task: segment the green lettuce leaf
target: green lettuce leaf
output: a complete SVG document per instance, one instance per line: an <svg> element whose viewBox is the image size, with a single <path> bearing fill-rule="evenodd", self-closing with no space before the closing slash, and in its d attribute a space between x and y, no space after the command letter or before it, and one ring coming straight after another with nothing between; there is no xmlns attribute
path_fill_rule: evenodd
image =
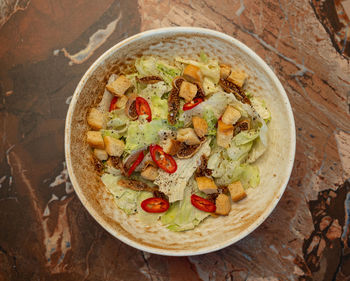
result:
<svg viewBox="0 0 350 281"><path fill-rule="evenodd" d="M251 149L253 144L253 142L252 141L241 145L236 145L234 141L233 140L230 144L228 149L227 150L228 157L232 160L240 160L246 158L246 157Z"/></svg>
<svg viewBox="0 0 350 281"><path fill-rule="evenodd" d="M158 96L152 96L151 99L151 105L150 105L152 113L152 118L155 118L167 120L168 112L168 104L167 100L162 99Z"/></svg>
<svg viewBox="0 0 350 281"><path fill-rule="evenodd" d="M140 192L129 189L123 187L118 185L118 181L121 177L105 173L105 174L102 175L101 179L104 184L109 192L111 192L114 196L114 200L117 206L124 211L127 215L133 214L137 212L137 203L138 197Z"/></svg>
<svg viewBox="0 0 350 281"><path fill-rule="evenodd" d="M266 123L270 121L271 119L271 114L264 100L260 98L256 97L251 97L250 100L252 104L253 107L260 116Z"/></svg>
<svg viewBox="0 0 350 281"><path fill-rule="evenodd" d="M166 120L154 119L150 122L140 122L140 120L132 121L129 123L128 130L126 136L126 140L125 151L129 152L145 147L153 143L157 143L159 140L158 131L168 129L169 127Z"/></svg>
<svg viewBox="0 0 350 281"><path fill-rule="evenodd" d="M236 135L233 139L233 141L237 147L241 145L246 144L253 141L254 140L258 137L259 137L260 131L259 129L250 129L252 130L242 131Z"/></svg>
<svg viewBox="0 0 350 281"><path fill-rule="evenodd" d="M206 77L203 80L203 89L205 93L205 95L209 95L217 92L222 91L221 87L216 85L210 78Z"/></svg>
<svg viewBox="0 0 350 281"><path fill-rule="evenodd" d="M201 211L194 207L191 203L191 189L188 187L186 187L184 196L184 200L173 203L171 205L167 212L161 217L161 221L169 230L178 232L179 231L184 231L192 229L200 223L204 219L209 216L209 213Z"/></svg>
<svg viewBox="0 0 350 281"><path fill-rule="evenodd" d="M190 64L198 67L201 71L204 76L212 79L214 83L218 83L220 78L220 69L218 61L214 59L209 59L206 63L193 60L189 60L178 57L175 60L182 63L186 64Z"/></svg>
<svg viewBox="0 0 350 281"><path fill-rule="evenodd" d="M217 125L217 119L214 114L214 113L211 109L207 109L203 114L203 118L204 118L208 126L208 135L211 136L215 136L217 132L216 123Z"/></svg>
<svg viewBox="0 0 350 281"><path fill-rule="evenodd" d="M136 68L140 76L147 76L151 75L160 76L166 83L170 85L174 77L179 76L181 73L180 69L170 65L166 62L155 57L144 56L136 60L135 65Z"/></svg>

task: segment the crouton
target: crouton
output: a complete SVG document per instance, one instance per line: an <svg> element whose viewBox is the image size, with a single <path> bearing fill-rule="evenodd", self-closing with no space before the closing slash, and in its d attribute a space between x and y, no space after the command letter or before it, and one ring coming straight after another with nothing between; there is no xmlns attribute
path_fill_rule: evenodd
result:
<svg viewBox="0 0 350 281"><path fill-rule="evenodd" d="M88 131L87 134L87 142L91 147L100 149L104 149L104 140L103 140L101 132L97 131Z"/></svg>
<svg viewBox="0 0 350 281"><path fill-rule="evenodd" d="M95 148L93 152L96 158L101 161L104 161L108 159L108 155L106 151L102 149L99 149Z"/></svg>
<svg viewBox="0 0 350 281"><path fill-rule="evenodd" d="M168 138L168 140L167 138L162 146L164 152L172 156L177 154L180 148L180 142L174 139Z"/></svg>
<svg viewBox="0 0 350 281"><path fill-rule="evenodd" d="M220 64L220 78L222 79L226 79L231 73L231 67L227 65L223 64Z"/></svg>
<svg viewBox="0 0 350 281"><path fill-rule="evenodd" d="M228 148L230 143L233 136L234 129L233 125L228 125L220 120L218 121L217 138L217 145L222 147L224 148Z"/></svg>
<svg viewBox="0 0 350 281"><path fill-rule="evenodd" d="M130 80L124 75L121 75L114 81L113 82L106 85L107 90L119 97L123 95L126 91L132 84Z"/></svg>
<svg viewBox="0 0 350 281"><path fill-rule="evenodd" d="M227 80L235 84L240 87L244 87L243 86L248 76L243 70L232 70L230 74L227 78Z"/></svg>
<svg viewBox="0 0 350 281"><path fill-rule="evenodd" d="M232 106L228 105L222 117L222 121L227 124L234 124L241 118L241 114L240 111L239 111Z"/></svg>
<svg viewBox="0 0 350 281"><path fill-rule="evenodd" d="M205 136L208 132L208 127L207 123L203 118L194 116L192 119L192 121L194 128L195 131L198 136L199 137L201 138Z"/></svg>
<svg viewBox="0 0 350 281"><path fill-rule="evenodd" d="M216 205L216 209L215 213L219 215L228 215L231 209L231 204L230 199L227 195L223 194L219 194L217 198L216 199L215 203Z"/></svg>
<svg viewBox="0 0 350 281"><path fill-rule="evenodd" d="M120 97L119 97L116 103L116 107L120 109L125 107L127 102L128 102L128 97L124 95Z"/></svg>
<svg viewBox="0 0 350 281"><path fill-rule="evenodd" d="M186 102L190 102L196 95L197 91L197 87L196 85L186 81L185 81L181 83L180 89L179 96L185 99Z"/></svg>
<svg viewBox="0 0 350 281"><path fill-rule="evenodd" d="M141 176L144 178L148 180L154 181L158 176L159 172L158 174L158 168L157 168L153 166L150 166L146 167L143 171L142 169Z"/></svg>
<svg viewBox="0 0 350 281"><path fill-rule="evenodd" d="M185 142L188 145L195 145L200 144L200 141L195 132L193 128L186 128L182 129L179 129L177 133L177 140L181 142Z"/></svg>
<svg viewBox="0 0 350 281"><path fill-rule="evenodd" d="M106 136L103 138L105 145L105 149L109 156L121 156L124 150L125 145L123 141L121 140L119 140L110 136Z"/></svg>
<svg viewBox="0 0 350 281"><path fill-rule="evenodd" d="M95 130L99 130L103 128L105 123L105 119L104 114L97 109L96 108L92 108L89 113L87 117L87 121L90 126Z"/></svg>
<svg viewBox="0 0 350 281"><path fill-rule="evenodd" d="M236 182L231 183L228 187L231 197L232 201L236 202L241 200L246 197L246 194L244 189L240 181L236 181Z"/></svg>
<svg viewBox="0 0 350 281"><path fill-rule="evenodd" d="M193 82L200 82L202 79L202 74L199 68L196 66L189 64L184 69L183 73L183 77L187 80Z"/></svg>
<svg viewBox="0 0 350 281"><path fill-rule="evenodd" d="M199 190L207 194L209 194L216 193L218 190L216 185L213 179L204 176L202 177L196 177L196 180L198 187Z"/></svg>

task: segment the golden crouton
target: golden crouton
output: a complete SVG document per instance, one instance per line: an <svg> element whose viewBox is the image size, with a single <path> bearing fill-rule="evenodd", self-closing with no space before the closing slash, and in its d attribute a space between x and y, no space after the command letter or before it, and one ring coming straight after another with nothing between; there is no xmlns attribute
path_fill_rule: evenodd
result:
<svg viewBox="0 0 350 281"><path fill-rule="evenodd" d="M124 149L125 145L123 141L109 136L105 136L103 139L105 144L105 149L109 156L121 156L124 151Z"/></svg>
<svg viewBox="0 0 350 281"><path fill-rule="evenodd" d="M241 114L240 111L239 111L232 106L228 105L222 117L222 121L227 124L234 124L241 118Z"/></svg>
<svg viewBox="0 0 350 281"><path fill-rule="evenodd" d="M231 209L231 204L230 199L227 195L223 194L219 194L217 198L216 199L215 203L216 205L216 209L215 213L219 215L228 215Z"/></svg>
<svg viewBox="0 0 350 281"><path fill-rule="evenodd" d="M233 135L234 129L233 125L225 124L227 123L222 122L222 120L219 120L218 122L217 137L217 145L222 147L224 148L228 148L232 138L233 138Z"/></svg>
<svg viewBox="0 0 350 281"><path fill-rule="evenodd" d="M92 108L89 113L87 117L87 121L88 123L93 129L98 130L102 129L104 127L105 121L104 114L97 109L96 108Z"/></svg>
<svg viewBox="0 0 350 281"><path fill-rule="evenodd" d="M179 96L185 99L186 102L190 102L195 96L197 92L197 87L196 85L186 81L185 81L181 83L180 89Z"/></svg>
<svg viewBox="0 0 350 281"><path fill-rule="evenodd" d="M92 147L100 149L104 149L104 140L103 140L101 132L97 131L88 131L87 134L87 143Z"/></svg>
<svg viewBox="0 0 350 281"><path fill-rule="evenodd" d="M108 155L106 151L102 149L99 149L95 148L93 152L96 158L100 160L101 161L107 160L108 159Z"/></svg>
<svg viewBox="0 0 350 281"><path fill-rule="evenodd" d="M231 67L227 65L223 64L220 64L220 77L221 79L225 79L230 75L231 71Z"/></svg>
<svg viewBox="0 0 350 281"><path fill-rule="evenodd" d="M210 194L215 193L218 191L215 182L210 178L203 176L205 177L196 177L196 180L198 187L199 190L207 194Z"/></svg>
<svg viewBox="0 0 350 281"><path fill-rule="evenodd" d="M232 70L230 74L227 78L227 80L235 84L240 87L244 87L243 86L248 76L244 71L240 70Z"/></svg>
<svg viewBox="0 0 350 281"><path fill-rule="evenodd" d="M182 129L179 129L177 133L177 140L181 142L185 142L188 145L195 145L200 144L200 141L195 132L193 128L186 128Z"/></svg>
<svg viewBox="0 0 350 281"><path fill-rule="evenodd" d="M126 91L132 84L130 80L124 75L120 75L116 80L111 83L106 85L107 90L119 97L123 95Z"/></svg>
<svg viewBox="0 0 350 281"><path fill-rule="evenodd" d="M122 109L120 108L124 108L125 107L127 102L128 102L128 97L124 95L120 97L119 97L116 103L116 107Z"/></svg>
<svg viewBox="0 0 350 281"><path fill-rule="evenodd" d="M154 181L158 176L159 172L158 174L158 168L157 168L153 166L147 166L143 171L142 169L141 176L144 178L148 180Z"/></svg>
<svg viewBox="0 0 350 281"><path fill-rule="evenodd" d="M205 136L208 132L208 127L207 123L203 118L197 117L196 116L192 118L192 121L194 128L195 131L198 136L199 137L201 138Z"/></svg>
<svg viewBox="0 0 350 281"><path fill-rule="evenodd" d="M186 66L183 72L183 77L187 80L191 81L192 82L200 82L202 79L202 74L199 68L196 66L190 64Z"/></svg>
<svg viewBox="0 0 350 281"><path fill-rule="evenodd" d="M180 142L174 139L168 138L164 143L162 146L164 152L172 156L177 154L180 148Z"/></svg>
<svg viewBox="0 0 350 281"><path fill-rule="evenodd" d="M230 191L232 201L236 202L241 200L246 197L246 194L244 189L240 181L235 181L237 182L234 182L229 185L228 184L229 193Z"/></svg>

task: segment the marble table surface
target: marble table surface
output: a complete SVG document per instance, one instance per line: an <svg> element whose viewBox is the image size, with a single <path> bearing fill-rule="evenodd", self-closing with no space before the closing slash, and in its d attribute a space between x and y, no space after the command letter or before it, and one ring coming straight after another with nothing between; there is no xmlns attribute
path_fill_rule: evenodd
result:
<svg viewBox="0 0 350 281"><path fill-rule="evenodd" d="M223 0L219 1L171 0L75 0L8 0L0 2L0 244L0 280L221 280L340 280L350 280L350 247L349 235L350 211L350 0ZM286 192L272 215L254 232L236 244L215 253L191 257L165 257L142 252L123 244L103 230L86 211L75 194L67 174L63 147L65 117L73 92L83 73L104 51L125 38L141 31L164 26L199 26L221 31L242 41L260 55L276 73L285 88L292 105L296 122L297 144L295 164Z"/></svg>

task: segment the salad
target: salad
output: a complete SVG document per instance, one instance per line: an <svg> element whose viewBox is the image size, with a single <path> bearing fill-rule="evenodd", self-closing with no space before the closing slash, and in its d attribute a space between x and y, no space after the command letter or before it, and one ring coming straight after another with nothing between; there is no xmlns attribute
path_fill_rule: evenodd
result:
<svg viewBox="0 0 350 281"><path fill-rule="evenodd" d="M135 60L132 72L114 74L110 76L101 100L98 105L90 110L87 117L87 122L91 128L86 135L87 142L91 147L93 162L106 188L113 196L116 206L131 216L138 216L139 221L147 225L160 223L172 231L183 231L193 229L209 216L216 217L229 214L230 210L241 200L247 197L246 190L259 186L259 168L253 164L265 151L267 146L268 123L272 117L263 99L245 91L250 79L245 71L234 66L220 64L218 60L209 57L203 52L198 57L190 59L178 57L168 60L153 56L144 56Z"/></svg>

